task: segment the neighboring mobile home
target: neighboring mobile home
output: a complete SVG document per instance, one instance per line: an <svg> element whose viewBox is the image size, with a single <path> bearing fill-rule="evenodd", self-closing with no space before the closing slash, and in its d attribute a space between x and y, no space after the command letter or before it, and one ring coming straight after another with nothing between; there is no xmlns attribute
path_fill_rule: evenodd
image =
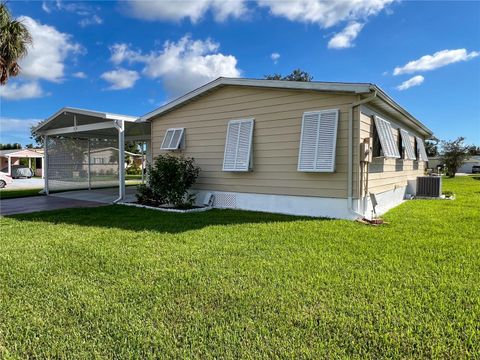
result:
<svg viewBox="0 0 480 360"><path fill-rule="evenodd" d="M29 168L35 168L35 176L43 177L43 149L12 149L10 150L0 150L0 170L10 175L12 172L12 166L19 166L21 159L26 159Z"/></svg>
<svg viewBox="0 0 480 360"><path fill-rule="evenodd" d="M433 133L374 84L362 83L291 82L285 81L219 78L138 119L136 123L151 122L150 147L150 159L160 154L170 152L195 158L201 172L194 189L200 202L207 194L213 194L215 207L275 212L302 215L352 218L371 215L370 193L375 194L378 202L377 212L381 213L402 202L407 193L415 193L409 182L424 174L427 158L423 142Z"/></svg>

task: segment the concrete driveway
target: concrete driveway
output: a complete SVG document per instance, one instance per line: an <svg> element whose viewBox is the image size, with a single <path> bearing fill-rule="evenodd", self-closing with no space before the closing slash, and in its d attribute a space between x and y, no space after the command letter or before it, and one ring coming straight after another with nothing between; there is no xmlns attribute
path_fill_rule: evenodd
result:
<svg viewBox="0 0 480 360"><path fill-rule="evenodd" d="M8 185L5 189L7 190L26 189L43 189L44 185L44 179L38 178L31 178L29 179L23 178L21 179L13 179L13 183Z"/></svg>
<svg viewBox="0 0 480 360"><path fill-rule="evenodd" d="M69 208L84 207L97 207L112 204L114 200L118 197L118 188L105 188L103 189L82 190L53 193L48 196L43 195L39 196L9 199L0 200L0 215L11 215L15 214L54 210ZM130 202L135 200L136 187L130 186L126 188L126 194L125 201Z"/></svg>
<svg viewBox="0 0 480 360"><path fill-rule="evenodd" d="M103 203L90 201L48 196L32 196L34 197L29 197L9 199L0 200L0 216L26 213L63 209L67 208L90 207L96 207L106 205Z"/></svg>

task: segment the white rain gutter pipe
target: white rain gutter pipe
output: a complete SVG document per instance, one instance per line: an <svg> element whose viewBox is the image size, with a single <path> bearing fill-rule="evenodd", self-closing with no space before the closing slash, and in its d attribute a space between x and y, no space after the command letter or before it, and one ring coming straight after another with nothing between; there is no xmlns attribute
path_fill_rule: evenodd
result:
<svg viewBox="0 0 480 360"><path fill-rule="evenodd" d="M377 97L377 91L373 86L370 91L372 91L370 96L361 100L354 102L350 105L349 113L348 132L348 159L347 190L347 203L348 211L354 215L363 217L365 215L355 211L353 208L353 124L354 108L358 106L369 102L373 100Z"/></svg>

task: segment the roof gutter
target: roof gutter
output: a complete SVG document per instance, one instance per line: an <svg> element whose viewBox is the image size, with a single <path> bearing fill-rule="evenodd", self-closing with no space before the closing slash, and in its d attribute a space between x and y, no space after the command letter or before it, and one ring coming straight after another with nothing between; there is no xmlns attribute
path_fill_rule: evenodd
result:
<svg viewBox="0 0 480 360"><path fill-rule="evenodd" d="M352 103L349 107L348 134L348 162L347 185L347 203L348 211L353 214L357 216L363 217L364 215L355 211L353 208L353 122L354 108L358 106L369 102L373 100L377 97L377 90L373 85L370 89L371 95L361 100Z"/></svg>
<svg viewBox="0 0 480 360"><path fill-rule="evenodd" d="M400 113L407 118L412 122L422 131L429 137L433 136L433 131L424 125L394 100L386 93L382 89L375 85L375 90L378 91L378 97Z"/></svg>

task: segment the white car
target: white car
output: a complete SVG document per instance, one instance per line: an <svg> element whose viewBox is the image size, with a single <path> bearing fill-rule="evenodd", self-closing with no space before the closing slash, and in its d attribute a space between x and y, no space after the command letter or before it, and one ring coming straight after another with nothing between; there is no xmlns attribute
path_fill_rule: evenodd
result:
<svg viewBox="0 0 480 360"><path fill-rule="evenodd" d="M6 173L0 172L0 189L5 187L13 182L12 178L8 175Z"/></svg>

